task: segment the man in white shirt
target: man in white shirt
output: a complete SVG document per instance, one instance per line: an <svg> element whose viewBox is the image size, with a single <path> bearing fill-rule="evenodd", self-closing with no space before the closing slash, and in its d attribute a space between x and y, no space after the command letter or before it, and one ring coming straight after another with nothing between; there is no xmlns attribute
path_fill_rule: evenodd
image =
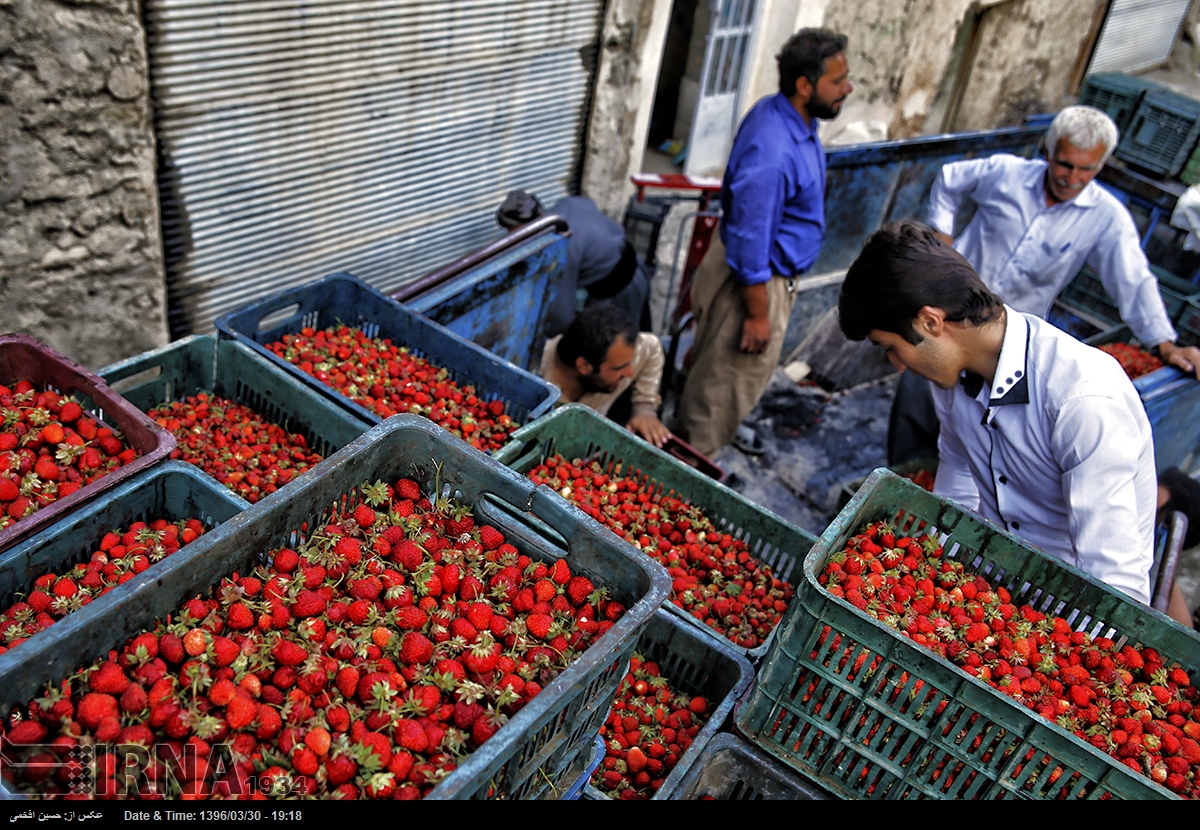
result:
<svg viewBox="0 0 1200 830"><path fill-rule="evenodd" d="M626 426L650 443L661 448L672 434L657 417L661 399L659 390L665 359L661 343L653 333L639 332L628 312L617 306L604 303L586 308L575 317L564 333L547 341L538 374L561 389L559 404L577 402L607 416L615 402L628 390L630 394L631 413Z"/></svg>
<svg viewBox="0 0 1200 830"><path fill-rule="evenodd" d="M867 338L884 348L899 372L907 368L931 381L941 429L936 492L1001 525L1034 545L1146 604L1149 600L1157 488L1151 430L1137 392L1115 360L1036 317L1006 305L986 287L965 259L925 226L912 222L889 224L873 235L847 274L838 303L842 330L852 340Z"/></svg>
<svg viewBox="0 0 1200 830"><path fill-rule="evenodd" d="M970 195L978 209L962 235L952 243L992 291L1015 309L1045 318L1055 298L1086 263L1096 272L1135 336L1148 348L1154 348L1165 362L1200 377L1200 349L1175 345L1176 336L1140 243L1137 229L1125 206L1093 180L1117 144L1117 127L1105 113L1091 107L1075 106L1061 110L1046 134L1047 159L1028 160L1005 154L947 164L940 171L930 195L929 223L948 243L961 198ZM893 410L888 460L895 463L923 454L920 423L923 391L904 379Z"/></svg>

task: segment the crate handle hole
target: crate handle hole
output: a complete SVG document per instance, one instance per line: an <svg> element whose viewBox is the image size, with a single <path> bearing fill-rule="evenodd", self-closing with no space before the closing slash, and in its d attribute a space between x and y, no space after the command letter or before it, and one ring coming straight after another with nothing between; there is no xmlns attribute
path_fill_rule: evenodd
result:
<svg viewBox="0 0 1200 830"><path fill-rule="evenodd" d="M284 307L269 313L260 319L257 325L259 333L278 327L298 315L300 311L300 304L297 302Z"/></svg>
<svg viewBox="0 0 1200 830"><path fill-rule="evenodd" d="M142 371L120 379L109 384L110 388L119 394L123 394L128 391L158 378L163 374L163 368L160 366L153 366Z"/></svg>

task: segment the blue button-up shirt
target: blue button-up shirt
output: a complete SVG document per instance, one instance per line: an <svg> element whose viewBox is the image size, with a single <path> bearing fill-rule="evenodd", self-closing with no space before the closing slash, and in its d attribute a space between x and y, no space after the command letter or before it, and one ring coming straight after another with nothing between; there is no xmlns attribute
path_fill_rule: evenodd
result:
<svg viewBox="0 0 1200 830"><path fill-rule="evenodd" d="M1146 604L1149 600L1157 487L1151 428L1136 390L1114 358L1082 343L1043 320L1007 307L1006 329L991 389L976 374L964 373L963 382L949 390L933 387L934 403L941 426L935 492L995 522L1038 547Z"/></svg>
<svg viewBox="0 0 1200 830"><path fill-rule="evenodd" d="M1129 212L1113 195L1092 180L1077 197L1047 208L1044 187L1047 164L1044 160L1026 160L1005 153L988 157L943 165L930 196L929 224L943 233L952 234L955 213L963 195L970 195L978 206L975 215L954 246L977 271L984 283L1013 308L1045 318L1055 298L1085 264L1092 266L1117 305L1122 318L1141 342L1150 346L1177 339Z"/></svg>
<svg viewBox="0 0 1200 830"><path fill-rule="evenodd" d="M756 102L738 129L723 178L721 197L723 215L720 232L729 266L742 285L764 283L774 275L796 276L808 269L817 258L824 233L825 155L815 128L809 126L785 96L779 93Z"/></svg>

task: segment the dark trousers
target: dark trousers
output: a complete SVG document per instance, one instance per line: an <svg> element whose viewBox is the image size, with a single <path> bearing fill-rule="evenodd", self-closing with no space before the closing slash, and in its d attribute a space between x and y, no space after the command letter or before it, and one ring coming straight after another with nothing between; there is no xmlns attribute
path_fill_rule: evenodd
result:
<svg viewBox="0 0 1200 830"><path fill-rule="evenodd" d="M929 381L910 370L901 374L890 415L887 447L888 465L893 466L919 458L936 458L940 426L934 406Z"/></svg>

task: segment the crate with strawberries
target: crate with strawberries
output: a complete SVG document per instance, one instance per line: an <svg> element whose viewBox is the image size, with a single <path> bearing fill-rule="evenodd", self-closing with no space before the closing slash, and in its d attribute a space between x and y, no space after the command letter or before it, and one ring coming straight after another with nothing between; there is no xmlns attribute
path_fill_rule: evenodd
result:
<svg viewBox="0 0 1200 830"><path fill-rule="evenodd" d="M0 334L0 551L4 551L165 457L174 447L174 439L107 386L102 379L26 334Z"/></svg>
<svg viewBox="0 0 1200 830"><path fill-rule="evenodd" d="M736 701L753 681L754 669L745 657L717 639L709 637L666 611L658 612L642 634L601 733L605 744L605 757L593 777L593 794L620 800L667 799L673 797L679 782L707 745L724 726Z"/></svg>
<svg viewBox="0 0 1200 830"><path fill-rule="evenodd" d="M1167 618L886 471L877 470L826 532L805 561L805 582L738 718L738 728L759 746L840 795L859 798L997 798L1078 799L1192 796L1199 751L1200 722L1192 715L1197 693L1189 680L1200 667L1200 639Z"/></svg>
<svg viewBox="0 0 1200 830"><path fill-rule="evenodd" d="M63 519L0 554L0 644L0 661L10 666L20 662L20 655L2 656L35 635L53 637L58 628L50 629L68 616L87 609L119 606L128 589L122 587L176 554L212 528L244 510L249 505L188 465L176 461L166 461L112 488L101 498L84 505Z"/></svg>
<svg viewBox="0 0 1200 830"><path fill-rule="evenodd" d="M423 415L484 452L501 449L515 427L548 411L558 396L556 387L400 305L349 274L335 274L310 284L260 301L219 318L215 324L224 337L239 340L262 356L368 423L377 423L397 413Z"/></svg>
<svg viewBox="0 0 1200 830"><path fill-rule="evenodd" d="M757 657L795 592L789 581L799 574L799 564L814 538L584 407L569 404L514 434L514 442L496 458L529 476L534 483L544 483L667 569L673 580L672 607L689 620Z"/></svg>
<svg viewBox="0 0 1200 830"><path fill-rule="evenodd" d="M104 379L122 388L122 395L175 437L177 445L170 457L191 463L252 504L266 497L367 430L370 425L328 401L257 356L242 344L203 336L192 336L99 370Z"/></svg>
<svg viewBox="0 0 1200 830"><path fill-rule="evenodd" d="M153 582L137 575L121 616L78 613L63 621L63 644L54 650L33 639L0 658L0 685L7 710L3 749L23 773L15 789L66 798L71 781L41 745L96 746L95 793L119 798L297 796L336 798L548 797L577 777L582 735L595 734L620 680L619 667L667 590L666 579L553 497L417 418L400 417L374 430L333 456L321 477L300 477L286 500L262 501L233 526L221 526L191 544L197 550L168 558ZM135 760L133 774L116 775L116 759L102 747L111 744L153 746ZM31 678L2 662L32 648L23 666Z"/></svg>

